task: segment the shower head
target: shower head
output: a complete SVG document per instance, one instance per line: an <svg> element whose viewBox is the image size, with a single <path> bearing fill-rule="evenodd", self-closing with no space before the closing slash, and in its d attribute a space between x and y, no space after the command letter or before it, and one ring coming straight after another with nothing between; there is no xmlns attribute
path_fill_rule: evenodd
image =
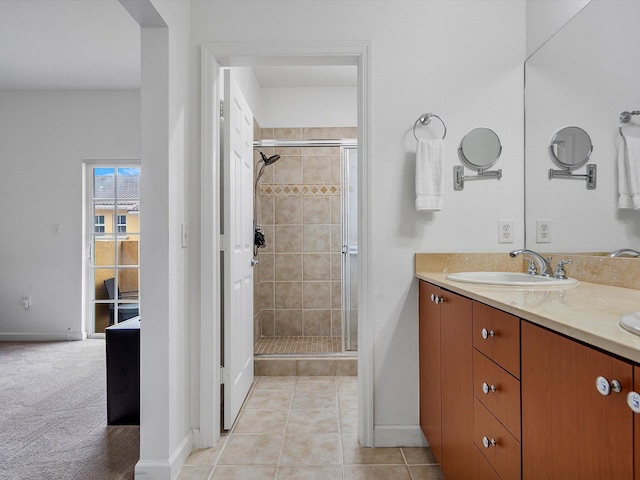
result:
<svg viewBox="0 0 640 480"><path fill-rule="evenodd" d="M273 164L280 159L280 155L273 155L268 157L261 151L259 151L263 163L256 177L255 185L254 186L254 190L257 190L257 186L260 179L264 171L265 167Z"/></svg>
<svg viewBox="0 0 640 480"><path fill-rule="evenodd" d="M265 166L271 165L280 159L280 155L273 155L269 157L268 157L261 151L259 151L261 158L264 163Z"/></svg>

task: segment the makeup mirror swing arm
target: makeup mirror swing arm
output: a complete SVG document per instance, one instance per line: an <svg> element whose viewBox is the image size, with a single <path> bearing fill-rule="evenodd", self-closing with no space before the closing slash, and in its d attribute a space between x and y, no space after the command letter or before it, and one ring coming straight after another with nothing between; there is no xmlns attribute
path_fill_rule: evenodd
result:
<svg viewBox="0 0 640 480"><path fill-rule="evenodd" d="M485 170L479 169L477 175L465 176L464 173L464 165L455 165L453 170L454 190L459 191L464 189L464 184L465 180L479 180L484 179L495 178L499 180L502 178L502 169L494 170Z"/></svg>
<svg viewBox="0 0 640 480"><path fill-rule="evenodd" d="M591 190L596 189L597 181L596 183L597 175L597 164L586 164L587 174L574 174L571 168L564 169L560 170L549 169L549 175L548 173L549 180L555 178L559 178L582 179L586 180L586 189Z"/></svg>

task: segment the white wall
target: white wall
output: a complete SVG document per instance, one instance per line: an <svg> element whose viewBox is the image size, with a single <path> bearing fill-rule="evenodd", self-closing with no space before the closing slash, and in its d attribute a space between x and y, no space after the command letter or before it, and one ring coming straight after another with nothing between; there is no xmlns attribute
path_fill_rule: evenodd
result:
<svg viewBox="0 0 640 480"><path fill-rule="evenodd" d="M278 88L270 87L264 88L259 84L252 67L232 67L233 74L260 126L264 128L313 127L336 127L355 126L357 122L357 89L353 87L282 87ZM286 75L285 69L282 75Z"/></svg>
<svg viewBox="0 0 640 480"><path fill-rule="evenodd" d="M640 215L635 211L617 209L617 146L620 140L618 129L620 112L640 109L640 93L637 82L640 72L640 63L628 59L638 59L638 45L628 37L640 22L640 3L621 0L594 0L527 62L527 141L526 164L527 192L527 246L535 250L569 252L612 251L621 248L640 248ZM548 179L548 168L556 168L547 155L547 147L553 134L559 129L571 125L582 127L591 137L594 148L589 162L598 165L597 190L586 190L584 180ZM535 244L535 219L551 219L551 244ZM624 129L638 137L640 130L638 116ZM582 167L575 174L584 174L586 169Z"/></svg>
<svg viewBox="0 0 640 480"><path fill-rule="evenodd" d="M506 251L523 245L523 63L525 56L525 2L492 1L415 1L393 2L351 0L339 2L236 1L194 2L192 6L192 39L194 52L203 43L264 42L264 27L269 26L269 42L328 42L349 41L368 42L371 46L371 156L367 160L371 174L371 228L372 262L369 266L370 278L371 317L363 321L374 323L374 417L377 444L387 443L392 435L397 443L413 441L418 426L417 283L414 277L414 253L455 251L488 252ZM416 119L423 112L436 112L447 124L444 210L436 213L415 213L414 201L415 140L410 131ZM465 132L478 125L494 129L502 139L503 155L496 167L503 169L503 179L469 182L461 193L452 191L452 168L459 163L456 149ZM514 220L515 244L498 245L498 219ZM438 125L418 131L421 136L442 134ZM199 70L194 68L193 87L199 86Z"/></svg>
<svg viewBox="0 0 640 480"><path fill-rule="evenodd" d="M233 77L243 93L255 117L257 118L257 113L262 103L262 89L258 82L252 67L231 67ZM224 89L221 86L221 91Z"/></svg>
<svg viewBox="0 0 640 480"><path fill-rule="evenodd" d="M526 33L527 57L531 55L568 22L574 16L592 0L526 0Z"/></svg>
<svg viewBox="0 0 640 480"><path fill-rule="evenodd" d="M83 338L82 320L82 205L85 199L82 194L82 160L87 159L140 159L140 91L120 90L116 91L0 91L0 157L3 167L0 177L0 313L0 339L66 340L68 329L73 339ZM22 294L31 294L32 306L28 311L21 307ZM60 224L60 236L52 236L52 224Z"/></svg>
<svg viewBox="0 0 640 480"><path fill-rule="evenodd" d="M295 87L291 88L261 88L261 101L255 115L262 127L347 127L357 125L357 87Z"/></svg>
<svg viewBox="0 0 640 480"><path fill-rule="evenodd" d="M181 223L187 224L189 172L188 168L189 152L189 74L191 66L190 37L190 2L155 0L149 6L153 17L160 16L162 21L155 20L147 26L144 15L136 18L135 12L138 2L131 4L134 18L141 24L141 92L142 164L141 207L145 213L141 229L141 377L140 459L136 467L136 477L168 480L176 477L193 445L191 425L191 369L190 279L189 258L194 252L181 246ZM167 27L158 24L165 22Z"/></svg>

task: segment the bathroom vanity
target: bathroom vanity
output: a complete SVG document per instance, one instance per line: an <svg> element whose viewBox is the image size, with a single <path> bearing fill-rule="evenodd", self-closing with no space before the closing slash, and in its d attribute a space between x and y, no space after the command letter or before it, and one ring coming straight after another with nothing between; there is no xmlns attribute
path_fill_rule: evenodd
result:
<svg viewBox="0 0 640 480"><path fill-rule="evenodd" d="M460 266L433 265L433 271L416 259L416 275L419 280L420 425L447 480L466 479L640 479L640 415L634 413L627 404L627 395L640 387L640 337L625 331L617 324L620 316L640 309L640 291L583 281L565 288L541 287L517 288L468 284L447 280L447 273L461 270Z"/></svg>

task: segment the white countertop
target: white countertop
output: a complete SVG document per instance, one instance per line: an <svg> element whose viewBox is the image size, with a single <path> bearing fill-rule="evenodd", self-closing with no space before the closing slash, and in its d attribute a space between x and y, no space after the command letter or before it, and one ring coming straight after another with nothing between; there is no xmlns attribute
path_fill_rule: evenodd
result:
<svg viewBox="0 0 640 480"><path fill-rule="evenodd" d="M640 290L598 284L581 281L574 285L566 287L528 287L492 286L452 281L446 279L447 273L433 272L417 272L416 277L451 291L481 302L557 332L640 364L640 337L623 329L618 323L621 316L640 310Z"/></svg>

